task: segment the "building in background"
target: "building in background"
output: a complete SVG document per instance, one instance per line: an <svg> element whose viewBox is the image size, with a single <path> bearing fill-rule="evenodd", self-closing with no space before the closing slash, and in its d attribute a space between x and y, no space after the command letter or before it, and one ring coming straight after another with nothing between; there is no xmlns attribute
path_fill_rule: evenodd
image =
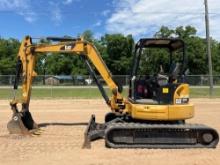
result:
<svg viewBox="0 0 220 165"><path fill-rule="evenodd" d="M46 78L45 81L45 85L56 85L65 84L65 85L69 84L73 85L73 80L72 76L61 75L59 76L51 76Z"/></svg>

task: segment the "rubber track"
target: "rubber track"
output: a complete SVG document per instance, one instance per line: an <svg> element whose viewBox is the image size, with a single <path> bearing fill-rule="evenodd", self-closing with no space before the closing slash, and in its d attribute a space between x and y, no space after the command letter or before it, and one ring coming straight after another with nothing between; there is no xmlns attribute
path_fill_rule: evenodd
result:
<svg viewBox="0 0 220 165"><path fill-rule="evenodd" d="M200 124L157 124L123 123L112 123L106 128L105 133L105 142L107 147L114 148L166 148L174 148L172 149L179 148L214 148L218 145L219 138L218 134L216 130L207 126ZM202 139L202 133L211 133L213 136L213 140L209 143L204 142Z"/></svg>

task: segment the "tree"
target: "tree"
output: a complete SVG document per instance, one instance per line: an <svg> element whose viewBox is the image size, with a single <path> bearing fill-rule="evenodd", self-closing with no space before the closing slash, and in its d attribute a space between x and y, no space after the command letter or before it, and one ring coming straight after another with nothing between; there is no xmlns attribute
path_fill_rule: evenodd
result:
<svg viewBox="0 0 220 165"><path fill-rule="evenodd" d="M154 35L157 37L164 37L162 36L169 37L175 36L178 38L182 39L185 43L186 47L187 65L190 71L190 74L206 74L208 70L207 68L207 64L206 49L205 41L203 38L196 36L196 34L197 30L194 27L190 26L183 27L183 26L176 27L175 29L169 29L168 27L164 27L164 26ZM165 60L166 60L164 56L163 58L161 55L160 59ZM212 52L215 54L217 53Z"/></svg>
<svg viewBox="0 0 220 165"><path fill-rule="evenodd" d="M121 75L125 74L129 74L130 70L127 68L130 68L131 64L132 53L134 41L131 35L125 36L124 36L121 34L107 34L101 39L104 45L106 45L106 53L108 54L108 58L105 59L105 61L107 64L107 65L113 74Z"/></svg>
<svg viewBox="0 0 220 165"><path fill-rule="evenodd" d="M211 41L212 45L211 50L212 54L213 68L213 74L219 74L220 72L220 59L219 61L220 57L220 43L219 43L215 40L213 40Z"/></svg>
<svg viewBox="0 0 220 165"><path fill-rule="evenodd" d="M87 30L83 32L81 36L86 40L90 42L93 42L94 41L93 32L91 30Z"/></svg>
<svg viewBox="0 0 220 165"><path fill-rule="evenodd" d="M15 74L16 58L19 49L20 43L19 41L15 39L9 38L8 40L4 39L0 39L0 71L0 75L10 75Z"/></svg>
<svg viewBox="0 0 220 165"><path fill-rule="evenodd" d="M182 26L177 27L174 31L175 33L178 37L178 38L185 39L193 37L196 35L197 31L194 27L190 26L186 26L185 28Z"/></svg>
<svg viewBox="0 0 220 165"><path fill-rule="evenodd" d="M175 34L175 31L171 29L167 28L169 27L163 26L162 26L159 31L155 33L154 37L159 38L166 38L173 37L171 36Z"/></svg>
<svg viewBox="0 0 220 165"><path fill-rule="evenodd" d="M95 45L103 59L112 73L119 75L129 74L131 67L133 53L134 41L131 35L125 36L121 34L106 34L98 40L93 37L93 31L87 30L82 33L82 35L86 41L92 42ZM194 27L190 26L185 27L181 26L172 29L165 26L162 26L159 31L155 33L154 37L159 38L165 38L176 37L182 39L186 44L186 52L188 65L187 65L190 71L190 74L207 74L208 70L205 39L196 35L197 31ZM79 57L60 53L53 54L49 53L50 54L42 54L38 56L36 67L36 71L40 74L44 74L44 70L46 67L46 74L51 74L55 75L62 74L71 75L79 75L88 74L86 67L83 61L81 61ZM6 75L11 74L15 74L16 57L20 46L20 42L14 38L4 39L0 38L0 75L5 74ZM168 55L165 50L145 50L140 68L140 73L143 74L150 73L150 74L154 73L158 70L160 63L165 63L164 68L167 71L169 67L169 62ZM213 73L220 74L220 43L212 39L212 51L213 69ZM50 43L45 40L41 40L40 43ZM45 59L45 63L43 62Z"/></svg>

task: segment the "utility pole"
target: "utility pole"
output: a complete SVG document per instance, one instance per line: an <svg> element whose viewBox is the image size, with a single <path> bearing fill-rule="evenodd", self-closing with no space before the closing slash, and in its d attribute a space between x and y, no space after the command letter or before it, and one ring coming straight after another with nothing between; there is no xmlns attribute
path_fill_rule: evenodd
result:
<svg viewBox="0 0 220 165"><path fill-rule="evenodd" d="M206 33L207 49L208 60L209 74L209 83L210 87L209 89L209 93L212 98L213 94L213 77L212 64L211 49L210 31L209 28L209 16L208 5L208 1L206 0L204 0L205 8L205 19L206 29Z"/></svg>

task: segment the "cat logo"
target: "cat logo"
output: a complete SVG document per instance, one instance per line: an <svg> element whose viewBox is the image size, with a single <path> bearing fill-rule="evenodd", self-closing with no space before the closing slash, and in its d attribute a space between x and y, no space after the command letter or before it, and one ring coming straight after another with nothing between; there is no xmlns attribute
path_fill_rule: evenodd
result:
<svg viewBox="0 0 220 165"><path fill-rule="evenodd" d="M73 49L75 45L73 44L68 44L70 45L65 45L60 48L60 50L69 51Z"/></svg>
<svg viewBox="0 0 220 165"><path fill-rule="evenodd" d="M71 50L72 48L72 46L70 45L65 45L65 50Z"/></svg>

